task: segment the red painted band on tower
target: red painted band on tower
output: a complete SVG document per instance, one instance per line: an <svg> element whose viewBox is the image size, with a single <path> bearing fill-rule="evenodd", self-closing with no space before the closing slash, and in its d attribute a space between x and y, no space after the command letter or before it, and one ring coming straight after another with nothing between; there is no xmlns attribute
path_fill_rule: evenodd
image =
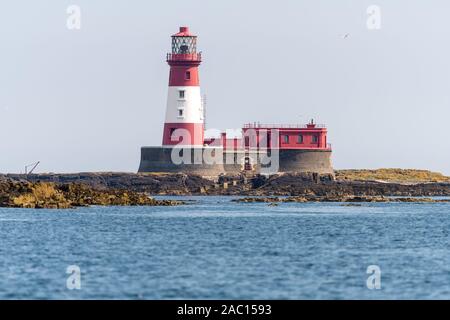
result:
<svg viewBox="0 0 450 320"><path fill-rule="evenodd" d="M164 128L162 145L194 145L203 146L204 142L204 123L165 123ZM183 137L176 138L177 133ZM176 129L184 129L177 132Z"/></svg>
<svg viewBox="0 0 450 320"><path fill-rule="evenodd" d="M169 80L169 86L199 86L199 76L198 67L186 66L171 66Z"/></svg>

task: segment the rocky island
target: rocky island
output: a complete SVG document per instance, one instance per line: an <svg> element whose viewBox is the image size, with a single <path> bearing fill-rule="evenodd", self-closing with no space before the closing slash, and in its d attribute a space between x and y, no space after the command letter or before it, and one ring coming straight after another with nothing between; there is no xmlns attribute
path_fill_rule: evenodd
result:
<svg viewBox="0 0 450 320"><path fill-rule="evenodd" d="M284 202L288 201L305 202L318 201L349 202L407 202L417 202L414 197L422 197L419 202L431 202L436 200L422 198L426 197L450 196L450 178L438 173L422 170L381 169L377 170L340 170L333 174L299 173L279 174L270 176L258 175L224 175L216 177L204 177L179 173L154 173L150 174L120 173L35 174L27 175L10 174L0 176L0 206L25 207L37 208L42 207L54 207L59 208L90 205L177 205L181 202L156 200L150 197L160 195L216 195L247 196L247 202L263 201L252 197L283 197L283 200L273 201L269 198L266 202Z"/></svg>
<svg viewBox="0 0 450 320"><path fill-rule="evenodd" d="M342 197L324 196L297 196L295 197L249 197L234 199L232 201L240 203L268 203L272 204L281 203L286 203L325 202L332 202L355 203L390 203L394 202L401 203L439 203L450 202L450 199L436 199L424 197L395 197L373 196L346 196Z"/></svg>
<svg viewBox="0 0 450 320"><path fill-rule="evenodd" d="M0 207L27 208L33 208L38 209L42 208L57 209L64 209L76 207L96 205L103 206L168 206L184 204L185 202L169 200L156 200L143 193L138 192L112 189L96 189L85 184L74 183L66 184L58 184L47 182L43 182L15 181L11 179L0 180Z"/></svg>

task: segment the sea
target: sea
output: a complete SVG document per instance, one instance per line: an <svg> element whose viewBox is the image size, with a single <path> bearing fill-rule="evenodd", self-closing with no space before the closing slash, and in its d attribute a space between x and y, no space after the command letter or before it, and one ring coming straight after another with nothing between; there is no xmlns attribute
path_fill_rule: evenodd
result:
<svg viewBox="0 0 450 320"><path fill-rule="evenodd" d="M338 203L284 203L274 206L263 203L232 203L233 197L164 197L162 198L189 200L187 205L168 207L91 207L66 210L0 209L0 299L450 299L450 203L362 203L351 207Z"/></svg>

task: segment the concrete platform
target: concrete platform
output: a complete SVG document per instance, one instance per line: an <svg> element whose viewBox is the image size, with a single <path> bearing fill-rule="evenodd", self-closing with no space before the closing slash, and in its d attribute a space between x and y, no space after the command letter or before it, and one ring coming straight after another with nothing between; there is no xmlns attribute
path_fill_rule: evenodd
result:
<svg viewBox="0 0 450 320"><path fill-rule="evenodd" d="M142 147L141 152L141 160L138 172L142 173L149 172L187 173L205 176L217 176L221 174L238 174L242 172L246 169L247 172L273 174L285 172L289 173L300 172L314 172L322 174L333 174L331 159L332 152L328 150L281 150L267 154L261 152L240 150L238 151L224 152L223 148L209 148L211 147L178 149L162 147ZM248 162L247 166L244 164Z"/></svg>

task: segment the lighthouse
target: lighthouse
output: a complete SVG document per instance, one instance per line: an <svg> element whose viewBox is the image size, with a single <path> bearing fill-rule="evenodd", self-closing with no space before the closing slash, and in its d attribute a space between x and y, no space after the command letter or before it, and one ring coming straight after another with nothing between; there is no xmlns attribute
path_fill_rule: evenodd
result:
<svg viewBox="0 0 450 320"><path fill-rule="evenodd" d="M145 146L141 148L141 157L138 171L144 173L181 173L198 175L215 179L222 174L236 175L257 173L270 174L281 172L302 172L334 175L331 159L332 150L327 138L328 132L326 126L317 124L313 120L308 124L263 124L255 122L244 125L240 135L227 135L226 131L217 136L205 137L204 113L199 82L199 67L202 61L201 53L197 51L197 36L192 34L187 27L181 27L178 33L171 36L172 40L171 52L167 54L167 62L170 67L169 83L162 142L161 146Z"/></svg>
<svg viewBox="0 0 450 320"><path fill-rule="evenodd" d="M180 27L179 32L172 36L172 46L171 53L167 53L167 62L170 67L169 84L166 111L162 143L163 147L172 147L176 145L183 145L183 147L202 147L204 143L204 115L199 80L199 67L201 63L201 53L197 51L197 36L191 34L188 27Z"/></svg>

